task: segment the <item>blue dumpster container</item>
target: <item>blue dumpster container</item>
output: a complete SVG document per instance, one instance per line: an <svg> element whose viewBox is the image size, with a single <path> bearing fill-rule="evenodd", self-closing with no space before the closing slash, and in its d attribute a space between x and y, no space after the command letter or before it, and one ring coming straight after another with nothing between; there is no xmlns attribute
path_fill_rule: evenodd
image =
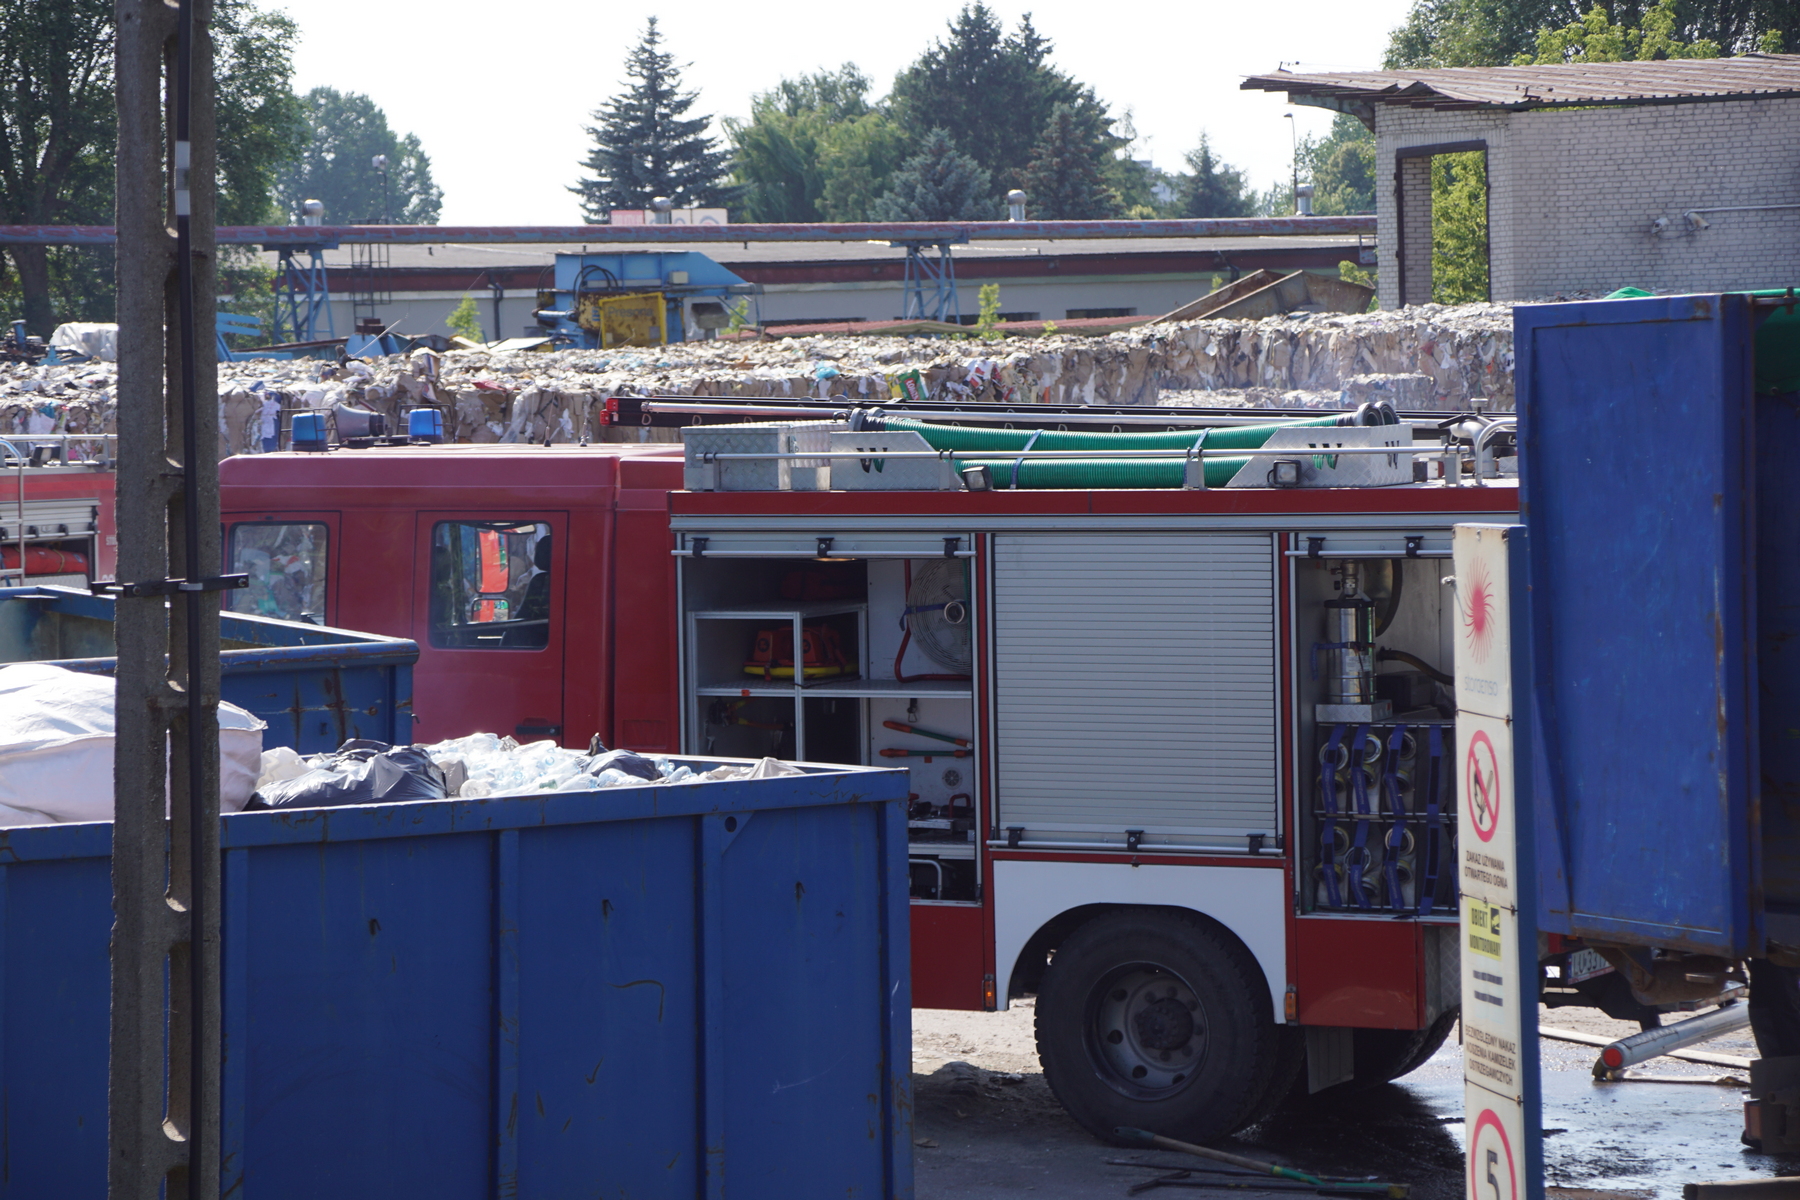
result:
<svg viewBox="0 0 1800 1200"><path fill-rule="evenodd" d="M650 785L602 791L229 815L223 820L224 1192L235 1200L315 1200L319 1197L911 1197L910 993L904 771L807 766L804 775L731 783ZM0 1198L105 1196L110 824L0 830Z"/></svg>
<svg viewBox="0 0 1800 1200"><path fill-rule="evenodd" d="M268 722L264 747L289 746L304 754L334 750L351 737L406 744L413 740L412 669L419 652L413 641L227 612L222 617L222 697ZM0 589L0 664L39 660L74 670L111 674L116 670L113 598L94 596L79 590L49 586Z"/></svg>

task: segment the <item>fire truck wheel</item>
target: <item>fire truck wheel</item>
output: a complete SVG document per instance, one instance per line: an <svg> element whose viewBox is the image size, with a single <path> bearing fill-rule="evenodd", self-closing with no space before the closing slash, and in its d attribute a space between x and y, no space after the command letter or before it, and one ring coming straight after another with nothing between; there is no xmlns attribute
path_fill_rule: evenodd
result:
<svg viewBox="0 0 1800 1200"><path fill-rule="evenodd" d="M1110 913L1075 930L1058 949L1042 980L1036 1012L1036 1042L1048 1084L1070 1115L1099 1138L1116 1142L1115 1128L1130 1127L1201 1142L1230 1133L1260 1117L1282 1057L1265 984L1251 956L1227 936L1196 915L1140 911Z"/></svg>

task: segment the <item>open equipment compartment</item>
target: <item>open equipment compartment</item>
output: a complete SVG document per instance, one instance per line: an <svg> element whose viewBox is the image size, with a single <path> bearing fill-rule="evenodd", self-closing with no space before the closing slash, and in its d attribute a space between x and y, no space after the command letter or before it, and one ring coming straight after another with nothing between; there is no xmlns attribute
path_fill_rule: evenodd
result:
<svg viewBox="0 0 1800 1200"><path fill-rule="evenodd" d="M974 664L973 560L967 537L927 535L864 550L845 539L781 539L792 544L733 544L731 539L689 537L680 561L683 674L686 686L684 745L703 753L907 767L911 777L908 817L911 896L915 902L976 903L980 895Z"/></svg>
<svg viewBox="0 0 1800 1200"><path fill-rule="evenodd" d="M1455 920L1456 789L1453 677L1445 667L1452 662L1454 589L1448 578L1450 529L1407 533L1298 533L1288 554L1294 609L1295 707L1300 850L1297 904L1303 914Z"/></svg>

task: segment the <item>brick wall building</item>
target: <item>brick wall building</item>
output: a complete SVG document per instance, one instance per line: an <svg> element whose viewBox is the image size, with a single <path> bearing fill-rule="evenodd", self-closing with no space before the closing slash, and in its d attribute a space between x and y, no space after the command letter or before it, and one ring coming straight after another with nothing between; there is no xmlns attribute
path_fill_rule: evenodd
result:
<svg viewBox="0 0 1800 1200"><path fill-rule="evenodd" d="M1426 301L1431 294L1429 161L1436 154L1479 149L1487 155L1489 292L1494 300L1520 300L1574 290L1608 291L1625 284L1684 293L1800 285L1800 55L1751 55L1729 59L1307 75L1280 73L1248 79L1244 87L1287 91L1292 101L1354 112L1375 130L1380 302L1384 309Z"/></svg>

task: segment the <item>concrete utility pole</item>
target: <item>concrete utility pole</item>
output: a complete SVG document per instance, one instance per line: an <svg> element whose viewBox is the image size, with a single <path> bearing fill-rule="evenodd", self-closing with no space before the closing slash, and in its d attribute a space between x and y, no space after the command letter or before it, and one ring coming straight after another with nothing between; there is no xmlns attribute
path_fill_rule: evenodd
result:
<svg viewBox="0 0 1800 1200"><path fill-rule="evenodd" d="M215 304L215 147L209 0L115 0L117 113L118 525L117 646L116 738L108 1200L217 1200L220 1174L219 826L217 705L219 696L219 516L215 446L218 411L213 331ZM164 793L165 759L173 804Z"/></svg>

